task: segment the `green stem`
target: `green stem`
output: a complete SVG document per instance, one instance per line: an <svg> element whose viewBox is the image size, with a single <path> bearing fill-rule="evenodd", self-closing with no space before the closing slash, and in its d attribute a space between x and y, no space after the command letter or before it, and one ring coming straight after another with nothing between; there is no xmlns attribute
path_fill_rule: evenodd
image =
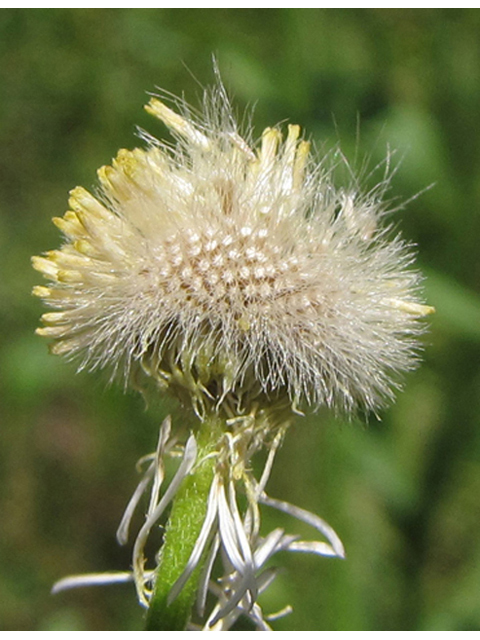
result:
<svg viewBox="0 0 480 640"><path fill-rule="evenodd" d="M220 436L223 431L221 419L211 416L202 422L196 435L198 450L197 461L200 461L189 476L185 478L174 500L165 533L154 591L151 599L146 622L146 630L185 630L189 620L197 589L199 576L202 567L200 562L178 596L171 604L167 603L170 590L185 568L203 524L206 512L208 496L213 478L216 461L215 456L206 457L215 450Z"/></svg>

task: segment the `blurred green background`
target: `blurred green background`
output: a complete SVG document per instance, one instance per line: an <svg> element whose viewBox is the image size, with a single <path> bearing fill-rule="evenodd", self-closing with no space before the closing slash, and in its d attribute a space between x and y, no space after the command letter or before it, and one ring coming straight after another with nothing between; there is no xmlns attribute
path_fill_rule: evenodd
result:
<svg viewBox="0 0 480 640"><path fill-rule="evenodd" d="M347 156L370 154L372 167L384 157L389 142L401 161L389 195L406 199L434 185L394 217L404 236L417 243L429 303L438 307L426 340L425 365L406 379L405 391L379 421L342 423L323 412L293 427L277 460L269 492L318 513L333 525L345 542L347 562L301 556L277 558L287 567L263 600L268 612L292 603L294 614L274 624L277 629L334 630L480 630L480 10L370 9L173 10L169 9L0 10L0 329L0 628L9 630L142 629L142 615L131 586L85 589L50 597L50 585L64 574L128 568L130 551L118 548L113 534L137 480L134 465L138 457L154 449L159 422L167 409L160 406L146 411L142 399L107 387L101 375L75 374L74 367L48 355L45 341L33 335L42 307L29 291L42 280L30 267L30 256L59 245L59 233L49 220L65 211L68 190L78 184L91 188L97 167L109 162L119 147L135 147L135 123L160 137L166 130L141 109L155 85L199 103L200 86L213 82L211 53L218 56L222 76L240 112L254 103L256 135L266 126L285 120L301 123L315 142L333 145L339 138ZM297 524L265 512L267 525L298 531Z"/></svg>

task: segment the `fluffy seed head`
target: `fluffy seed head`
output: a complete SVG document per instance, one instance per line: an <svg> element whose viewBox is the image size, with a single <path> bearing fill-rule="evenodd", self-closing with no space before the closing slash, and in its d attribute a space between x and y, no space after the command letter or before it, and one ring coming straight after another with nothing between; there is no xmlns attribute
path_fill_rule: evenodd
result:
<svg viewBox="0 0 480 640"><path fill-rule="evenodd" d="M111 367L138 381L144 374L192 399L196 408L234 402L237 415L248 396L250 403L260 396L270 399L289 398L289 402L374 409L390 398L399 373L414 366L417 338L423 328L419 318L433 311L418 301L419 274L409 268L413 258L407 245L380 225L384 209L380 200L385 182L365 197L354 188L335 188L327 161L309 161L309 143L300 139L300 127L291 124L285 137L278 128L266 128L257 146L240 136L222 87L206 95L203 115L195 116L180 102L180 115L154 97L145 109L165 123L177 140L173 146L146 136L147 149L121 150L112 164L97 171L101 187L95 197L80 186L71 192L67 214L53 220L66 237L62 248L33 259L33 264L51 283L33 290L54 310L42 316L45 325L36 332L53 339L52 352L81 359L81 367Z"/></svg>

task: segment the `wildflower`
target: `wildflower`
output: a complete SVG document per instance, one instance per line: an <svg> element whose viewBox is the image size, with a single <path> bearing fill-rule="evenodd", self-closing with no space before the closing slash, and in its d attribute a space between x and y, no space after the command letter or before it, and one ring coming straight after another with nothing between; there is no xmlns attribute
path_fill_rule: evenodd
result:
<svg viewBox="0 0 480 640"><path fill-rule="evenodd" d="M398 373L410 369L415 362L416 337L422 330L417 318L430 311L418 301L419 274L409 268L413 255L399 236L390 239L379 223L383 214L382 185L366 197L353 189L335 189L328 166L308 161L308 142L299 140L299 126L289 125L286 140L276 128L265 129L258 150L240 136L222 91L207 99L204 119L197 122L191 114L179 115L153 97L146 109L165 122L177 139L173 147L148 137L148 150L120 151L112 166L99 169L100 190L97 198L79 186L70 193L70 211L54 221L67 238L61 249L33 259L33 264L52 284L33 289L54 311L41 316L45 326L36 333L54 339L53 353L79 358L81 368L111 367L138 379L146 374L190 401L201 416L212 407L229 407L235 416L242 401L260 394L269 398L285 396L295 404L338 406L350 410L359 405L372 410L391 397Z"/></svg>
<svg viewBox="0 0 480 640"><path fill-rule="evenodd" d="M259 630L269 626L256 598L276 576L268 561L279 551L298 551L344 557L343 546L334 531L321 518L266 495L265 488L276 451L294 415L304 407L328 406L350 411L358 407L374 411L392 397L400 373L415 366L421 317L433 311L420 301L418 273L411 269L412 252L402 239L380 223L386 211L382 199L389 179L365 196L354 185L336 189L329 158L319 162L309 158L309 143L301 139L299 126L290 125L285 139L278 128L266 128L258 146L240 135L222 86L205 96L204 114L198 117L181 102L178 113L154 97L145 108L167 125L176 140L173 146L144 134L147 150L120 151L112 165L99 170L100 189L95 196L78 187L70 193L70 211L54 221L66 237L62 248L33 259L33 264L51 283L33 290L53 310L41 316L45 326L36 333L53 339L52 352L79 360L81 369L109 368L135 387L144 388L150 382L177 397L200 418L187 441L182 444L166 419L161 429L158 447L127 508L118 533L119 542L126 543L132 513L151 483L151 495L145 521L134 542L132 572L66 578L56 588L134 580L139 600L153 616L160 607L162 624L170 606L184 627L193 624L178 602L196 593L200 628L227 629L242 615L248 615ZM265 536L261 531L260 504L279 509L315 527L327 541L302 541L278 528ZM157 566L146 568L145 543L169 505L173 504ZM163 493L164 460L173 454L182 456L175 476ZM264 447L268 452L265 470L258 482L251 469L251 457ZM218 600L207 615L208 592ZM172 531L190 538L177 545ZM190 513L186 530L178 512ZM246 495L246 506L240 509L237 494ZM218 579L214 566L223 564Z"/></svg>

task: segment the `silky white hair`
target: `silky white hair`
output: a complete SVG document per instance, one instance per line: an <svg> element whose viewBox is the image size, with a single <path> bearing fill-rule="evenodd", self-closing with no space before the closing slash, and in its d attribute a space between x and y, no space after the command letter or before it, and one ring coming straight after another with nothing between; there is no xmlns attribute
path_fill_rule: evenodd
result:
<svg viewBox="0 0 480 640"><path fill-rule="evenodd" d="M206 93L203 112L195 115L182 101L176 101L177 113L155 97L146 109L167 124L176 142L170 145L145 135L147 149L121 150L111 166L99 169L100 188L96 197L79 187L71 192L69 212L54 220L66 237L62 248L34 259L34 266L52 282L33 291L55 310L42 316L46 326L36 331L54 339L53 352L79 358L83 368L112 366L114 371L128 373L140 363L150 373L168 361L170 368L186 356L192 370L206 370L218 380L221 393L239 393L246 380L253 380L266 395L287 394L292 402L332 406L350 411L358 406L373 410L391 398L400 374L415 366L419 337L425 325L418 319L433 310L420 302L420 274L412 268L412 249L383 222L386 206L382 201L389 178L365 195L355 186L335 187L333 166L344 161L339 153L318 159L309 158L309 143L300 139L298 126L290 125L285 139L278 128L266 128L258 145L239 133L223 86Z"/></svg>

